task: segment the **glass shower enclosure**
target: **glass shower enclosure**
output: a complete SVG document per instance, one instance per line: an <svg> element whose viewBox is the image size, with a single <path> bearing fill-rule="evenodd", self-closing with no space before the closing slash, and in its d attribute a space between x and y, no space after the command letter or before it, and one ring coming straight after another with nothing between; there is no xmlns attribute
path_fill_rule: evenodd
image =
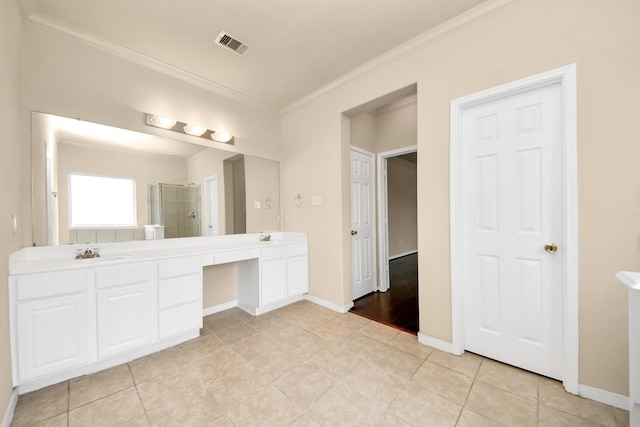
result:
<svg viewBox="0 0 640 427"><path fill-rule="evenodd" d="M200 186L191 184L187 186L182 185L158 183L148 185L148 200L149 224L155 224L164 226L164 238L190 237L200 236Z"/></svg>

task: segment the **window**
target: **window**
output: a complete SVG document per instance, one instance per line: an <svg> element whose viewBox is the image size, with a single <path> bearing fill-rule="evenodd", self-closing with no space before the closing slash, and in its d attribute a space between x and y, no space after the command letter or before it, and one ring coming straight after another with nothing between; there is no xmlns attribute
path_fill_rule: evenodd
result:
<svg viewBox="0 0 640 427"><path fill-rule="evenodd" d="M76 174L70 173L69 181L70 228L126 227L137 227L136 214L135 180L128 178L117 178L100 176Z"/></svg>

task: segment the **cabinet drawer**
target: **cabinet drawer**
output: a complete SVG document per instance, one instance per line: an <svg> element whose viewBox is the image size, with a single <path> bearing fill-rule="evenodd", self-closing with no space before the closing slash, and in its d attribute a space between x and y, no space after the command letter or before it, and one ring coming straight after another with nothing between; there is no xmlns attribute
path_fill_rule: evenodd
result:
<svg viewBox="0 0 640 427"><path fill-rule="evenodd" d="M305 244L292 244L294 245L289 245L287 251L288 256L291 256L306 255L308 250L307 249L307 245Z"/></svg>
<svg viewBox="0 0 640 427"><path fill-rule="evenodd" d="M190 257L186 258L182 258L158 261L158 270L160 279L179 276L187 275L201 272L202 268L200 257Z"/></svg>
<svg viewBox="0 0 640 427"><path fill-rule="evenodd" d="M53 273L19 277L15 279L16 295L17 300L24 300L52 296L68 294L86 291L88 284L88 271L72 271L74 272Z"/></svg>
<svg viewBox="0 0 640 427"><path fill-rule="evenodd" d="M159 339L164 339L177 334L190 331L194 329L200 329L202 326L202 306L200 301L160 311L159 316Z"/></svg>
<svg viewBox="0 0 640 427"><path fill-rule="evenodd" d="M102 288L111 287L139 283L146 282L150 280L151 273L150 268L151 263L136 263L101 268L96 270L96 288Z"/></svg>
<svg viewBox="0 0 640 427"><path fill-rule="evenodd" d="M282 246L266 248L261 249L261 257L262 261L276 259L282 259L285 257L286 247Z"/></svg>
<svg viewBox="0 0 640 427"><path fill-rule="evenodd" d="M215 255L215 264L222 264L231 262L235 262L249 259L254 258L258 258L260 254L258 249L250 249L248 250L241 250L221 252Z"/></svg>
<svg viewBox="0 0 640 427"><path fill-rule="evenodd" d="M161 309L189 302L201 300L202 290L202 277L199 273L186 276L164 279L159 280L159 308Z"/></svg>

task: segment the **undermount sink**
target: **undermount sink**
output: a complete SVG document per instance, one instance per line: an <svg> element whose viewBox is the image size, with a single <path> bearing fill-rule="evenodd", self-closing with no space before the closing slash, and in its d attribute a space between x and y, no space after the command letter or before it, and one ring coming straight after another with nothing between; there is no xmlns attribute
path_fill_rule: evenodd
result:
<svg viewBox="0 0 640 427"><path fill-rule="evenodd" d="M50 261L45 264L48 266L62 265L73 264L88 264L108 262L134 258L133 257L134 255L130 253L122 253L118 254L110 254L102 255L98 257L91 258L75 259L76 258L60 260L60 259Z"/></svg>
<svg viewBox="0 0 640 427"><path fill-rule="evenodd" d="M99 257L91 258L82 260L82 261L97 262L103 262L119 260L128 259L133 258L134 255L130 253L123 253L119 254L112 254L102 255Z"/></svg>

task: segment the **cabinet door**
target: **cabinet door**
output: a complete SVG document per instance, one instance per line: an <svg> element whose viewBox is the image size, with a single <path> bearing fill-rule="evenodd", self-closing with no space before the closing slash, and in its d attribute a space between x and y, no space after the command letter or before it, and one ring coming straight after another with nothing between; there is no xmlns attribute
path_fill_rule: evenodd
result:
<svg viewBox="0 0 640 427"><path fill-rule="evenodd" d="M178 334L200 329L203 323L202 309L202 305L201 301L194 302L159 311L159 328L158 326L159 339L163 339L171 337Z"/></svg>
<svg viewBox="0 0 640 427"><path fill-rule="evenodd" d="M88 304L86 292L79 294L21 303L17 304L16 312L17 320L17 338L18 370L20 382L51 373L85 364L88 360Z"/></svg>
<svg viewBox="0 0 640 427"><path fill-rule="evenodd" d="M287 291L286 274L284 258L262 261L261 284L261 297L260 306L264 306L283 299L287 297Z"/></svg>
<svg viewBox="0 0 640 427"><path fill-rule="evenodd" d="M98 357L102 358L144 345L151 343L151 304L150 285L148 282L114 288L101 289L97 291L97 303Z"/></svg>
<svg viewBox="0 0 640 427"><path fill-rule="evenodd" d="M160 309L158 319L159 323L158 328L159 338L164 339L174 335L202 328L203 321L202 298L202 272L197 272L199 273L159 280L158 293L158 305Z"/></svg>
<svg viewBox="0 0 640 427"><path fill-rule="evenodd" d="M293 256L288 258L288 273L287 277L288 281L288 292L289 296L304 294L308 292L308 259L306 255L302 255L298 256Z"/></svg>

